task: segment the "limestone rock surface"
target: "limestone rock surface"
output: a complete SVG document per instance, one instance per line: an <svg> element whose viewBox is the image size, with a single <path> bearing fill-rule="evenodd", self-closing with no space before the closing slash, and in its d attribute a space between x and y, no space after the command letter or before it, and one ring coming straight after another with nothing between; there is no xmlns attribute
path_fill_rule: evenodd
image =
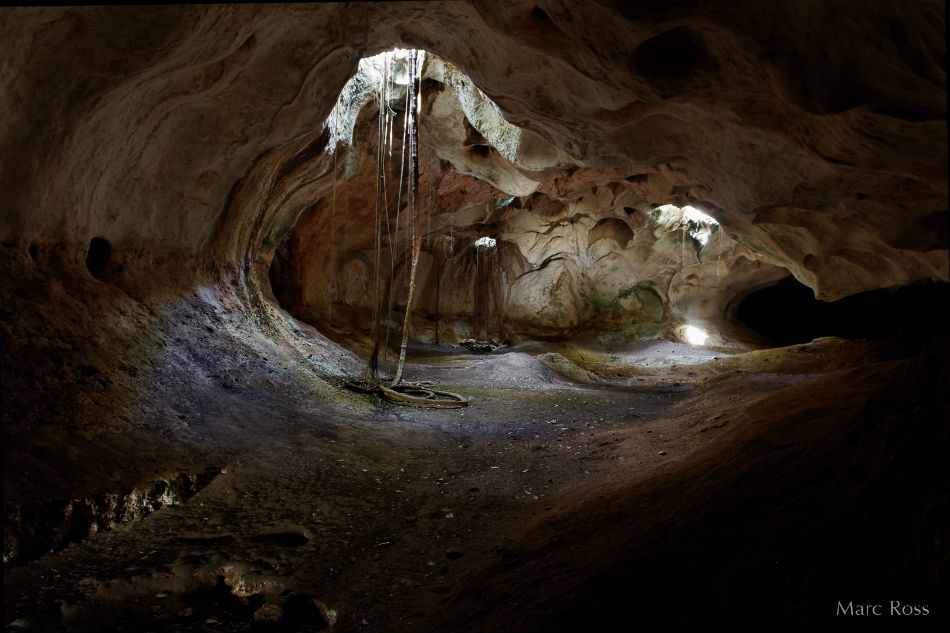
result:
<svg viewBox="0 0 950 633"><path fill-rule="evenodd" d="M665 201L691 202L713 213L735 239L829 299L920 279L947 280L945 19L942 2L922 2L911 12L887 3L813 1L771 5L753 2L703 4L668 11L620 2L409 3L341 5L18 8L4 11L4 94L0 135L4 160L2 242L24 250L32 243L64 244L80 267L91 237L101 236L111 243L118 281L130 287L153 285L156 266L166 286L179 287L200 271L246 259L268 261L266 236L328 193L312 179L322 171L316 164L294 178L291 167L319 159L319 129L360 58L396 45L427 49L456 64L499 108L502 115L534 139L513 161L533 170L566 157L590 168L648 166L670 184ZM506 184L521 194L531 186Z"/></svg>
<svg viewBox="0 0 950 633"><path fill-rule="evenodd" d="M500 606L477 621L487 629L517 631L529 605L541 630L591 628L591 605L614 591L604 622L626 623L633 597L677 624L683 594L665 590L684 578L671 559L705 561L691 595L712 609L737 581L782 601L773 618L846 587L908 587L940 578L946 499L946 345L906 358L903 340L881 355L831 339L720 363L719 352L643 340L666 350L652 362L610 349L639 339L680 338L690 323L707 328L715 348L747 344L738 306L749 296L792 276L825 300L948 280L945 4L934 0L730 0L667 2L615 0L474 1L22 7L0 8L0 393L5 561L37 560L20 568L6 607L15 628L24 609L51 620L33 630L148 628L157 591L221 568L220 551L236 560L265 547L253 568L280 564L282 582L298 574L350 601L339 628L394 630L424 612L415 628L456 631L481 604L437 592L464 578L458 589ZM411 240L406 216L376 212L405 208L395 189L402 169L390 158L380 191L378 114L372 91L360 91L351 144L332 135L329 118L363 59L397 47L431 52L420 111L419 194L423 239L411 329L415 343L513 339L510 350L446 372L472 377L483 404L465 419L403 415L338 386L364 370L364 359L339 345L368 343L377 299L384 300L391 348L406 308ZM117 499L149 499L210 466L236 468L204 489L215 503L190 502L91 547L38 556L141 513ZM477 522L495 530L434 585L418 583L420 560L441 560L450 526L426 472L461 475L445 487L460 527L475 518L457 509L498 501ZM590 444L601 474L583 481L550 411L581 382L593 393L558 410L559 422L584 418L600 427L563 430ZM705 245L685 228L656 222L651 210L666 204L694 206L719 221ZM535 468L540 440L564 456L563 479ZM531 605L514 604L505 593L549 583L560 590ZM630 398L669 418L647 440ZM400 561L383 596L360 589L389 560ZM947 311L925 300L910 304L911 330ZM275 519L306 521L313 533L260 532ZM497 456L505 468L497 496L481 482ZM762 527L752 554L734 516ZM372 456L393 478L384 487L367 478ZM527 440L499 457L498 445L517 430ZM571 495L535 500L552 480ZM126 609L145 612L133 622L103 620ZM100 602L94 587L114 581L113 601ZM520 411L490 392L513 387ZM549 582L546 569L565 569L570 582ZM221 589L224 572L205 574L208 589ZM793 572L774 567L776 542ZM328 628L337 621L325 604L317 609ZM555 517L534 516L551 499ZM641 391L644 377L667 391ZM395 132L406 114L394 101ZM647 584L627 584L636 568ZM484 575L464 575L476 560ZM419 603L402 600L411 584ZM566 339L546 348L533 339Z"/></svg>

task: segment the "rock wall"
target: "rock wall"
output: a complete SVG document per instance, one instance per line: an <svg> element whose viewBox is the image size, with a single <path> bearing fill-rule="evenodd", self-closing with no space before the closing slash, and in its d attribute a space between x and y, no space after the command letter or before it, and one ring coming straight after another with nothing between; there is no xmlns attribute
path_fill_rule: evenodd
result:
<svg viewBox="0 0 950 633"><path fill-rule="evenodd" d="M145 511L119 500L154 496L161 483L261 448L254 424L283 426L273 411L291 399L314 418L357 417L371 405L333 386L362 370L362 361L281 310L272 290L293 313L331 335L343 329L365 337L379 253L387 255L396 299L405 297L407 240L396 231L391 253L374 245L376 153L372 134L359 136L351 149L338 152L324 124L362 58L399 46L426 49L460 68L432 68L423 110L420 195L427 209L414 332L420 340L499 336L564 337L593 331L605 341L675 334L684 322L704 322L727 343L742 334L733 317L740 297L789 273L827 299L927 280L948 282L945 7L935 0L901 3L879 0L678 1L439 2L33 7L0 8L0 355L3 460L4 560L29 557ZM652 225L644 211L660 203L691 204L712 214L724 228L704 247ZM492 251L474 246L482 235L497 239ZM372 105L361 123L373 130ZM920 365L927 378L946 375ZM467 74L481 92L458 80Z"/></svg>
<svg viewBox="0 0 950 633"><path fill-rule="evenodd" d="M452 64L429 53L420 72L420 204L411 209L408 200L406 121L406 90L398 88L390 98L366 88L380 77L362 69L340 98L349 110L330 117L346 119L344 140L325 150L333 154L330 192L304 212L278 248L269 278L280 304L296 316L349 342L367 343L379 309L389 344L399 340L408 294L411 253L410 218L416 208L424 240L417 278L411 337L429 343L455 343L462 339L580 338L607 344L659 337L679 337L685 324L698 325L713 333L712 344L727 345L744 335L734 316L741 297L790 274L771 256L738 243L719 225L703 225L704 235L691 231L686 217L660 215L659 204L686 199L674 183L679 176L668 165L589 168L536 134L504 121L493 103ZM399 63L402 53L386 61L374 57L372 73ZM381 108L393 117L380 119Z"/></svg>
<svg viewBox="0 0 950 633"><path fill-rule="evenodd" d="M359 371L361 362L277 309L270 281L296 315L327 329L364 330L376 261L369 219L375 206L372 135L344 154L333 152L324 123L361 59L396 46L426 49L455 64L482 92L458 83L458 74L437 69L423 110L421 196L436 208L422 260L416 332L419 339L469 335L567 336L592 329L608 338L672 334L688 320L717 325L724 339L737 336L732 320L740 296L789 273L827 299L924 280L948 281L945 7L935 0L907 4L864 0L670 2L488 1L3 8L0 21L0 339L2 375L4 511L49 499L82 499L148 487L172 474L192 472L205 445L250 450L240 423L210 434L207 419L245 420L247 411L208 396L239 387L280 400L304 392L308 403L330 402L328 383ZM714 215L730 239L691 249L679 231L658 234L642 211L661 203L692 204ZM406 258L397 238L398 257L390 257L395 296L404 297ZM473 246L487 232L498 241L491 254Z"/></svg>
<svg viewBox="0 0 950 633"><path fill-rule="evenodd" d="M292 224L297 214L326 194L311 179L321 169L313 140L359 58L398 45L428 49L455 63L500 107L506 118L589 168L643 165L662 171L680 198L711 210L736 240L775 265L783 266L825 298L922 279L947 280L944 8L940 2L922 2L911 11L890 3L815 2L683 4L663 9L617 2L412 3L339 5L22 8L5 10L1 141L5 160L0 183L5 193L0 239L9 249L61 243L78 269L94 236L110 242L117 283L144 291L160 283L178 290L217 265L247 260L270 261L267 237ZM315 162L305 173L292 178L292 164Z"/></svg>
<svg viewBox="0 0 950 633"><path fill-rule="evenodd" d="M616 2L468 2L230 6L17 8L4 10L0 143L5 159L0 181L4 193L0 234L9 275L27 279L38 274L91 277L139 298L179 296L227 271L247 285L241 293L272 301L269 279L274 252L290 231L309 261L333 256L333 264L317 264L309 277L279 262L270 278L293 280L280 291L297 315L362 314L372 268L367 241L373 233L361 219L374 192L357 188L373 161L372 142L355 146L341 165L323 124L361 58L398 45L426 49L459 66L433 64L423 113L423 197L439 202L431 238L454 240L450 257L429 241L423 266L418 336L435 337L434 313L444 310L455 335L512 328L527 336L568 335L589 326L643 337L668 332L689 317L728 323L728 301L788 271L826 300L922 280L948 281L944 5L925 1L911 11L889 3L815 2L681 4L663 9ZM696 205L720 220L734 261L696 259L697 269L682 271L686 249L673 234L653 237L635 214L662 202ZM499 275L470 299L460 288L480 259L464 245L490 230L502 242ZM321 238L333 195L346 218ZM518 202L492 208L513 194ZM391 271L405 258L391 257ZM441 296L447 286L460 296Z"/></svg>

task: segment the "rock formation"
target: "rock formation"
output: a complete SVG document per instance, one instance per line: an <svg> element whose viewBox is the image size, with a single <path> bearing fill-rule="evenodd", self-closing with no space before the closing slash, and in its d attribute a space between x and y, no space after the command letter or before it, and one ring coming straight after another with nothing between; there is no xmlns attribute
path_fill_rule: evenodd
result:
<svg viewBox="0 0 950 633"><path fill-rule="evenodd" d="M512 124L533 133L527 168L536 169L562 159L593 169L643 167L655 202L693 203L718 218L730 236L770 263L783 266L824 299L926 279L947 281L945 108L942 5L930 2L910 16L891 8L816 3L763 7L753 3L659 12L617 3L473 4L336 6L39 9L18 9L5 13L6 85L3 131L5 163L3 243L18 252L62 244L70 267L79 270L94 236L111 244L110 272L120 286L154 288L156 265L169 288L181 289L219 267L253 260L255 277L265 274L275 236L289 228L302 210L326 197L330 184L320 168L323 123L360 58L399 44L433 52L463 69Z"/></svg>
<svg viewBox="0 0 950 633"><path fill-rule="evenodd" d="M759 293L805 286L817 301L858 301L872 292L889 306L914 295L903 315L908 332L944 320L950 268L948 245L945 4L850 0L629 2L617 0L433 2L35 7L0 9L0 153L0 346L2 354L4 561L23 562L155 509L176 481L175 503L196 492L199 474L260 451L257 439L308 419L369 415L369 406L335 386L361 371L371 337L374 298L382 295L389 347L395 350L406 305L411 242L399 187L406 78L392 80L393 98L381 103L368 83L353 85L362 61L396 48L427 51L420 81L418 187L422 243L410 332L414 345L479 340L530 346L539 341L565 345L511 369L553 384L550 366L591 385L604 380L577 359L665 339L683 342L687 325L706 329L709 346L724 354L767 346L766 335L743 317ZM947 367L926 359L907 364L926 381L865 370L874 387L928 385L928 394L904 395L899 408L927 417L945 406L932 387ZM910 436L925 446L941 446L945 436L929 427ZM697 223L663 208L695 207L713 220ZM379 134L380 107L391 115L393 141ZM862 375L841 378L854 404ZM880 304L852 304L870 320ZM617 372L625 387L635 386L636 372ZM253 435L249 422L275 425ZM297 413L268 416L281 405ZM340 103L351 119L334 119ZM852 426L837 439L861 436Z"/></svg>

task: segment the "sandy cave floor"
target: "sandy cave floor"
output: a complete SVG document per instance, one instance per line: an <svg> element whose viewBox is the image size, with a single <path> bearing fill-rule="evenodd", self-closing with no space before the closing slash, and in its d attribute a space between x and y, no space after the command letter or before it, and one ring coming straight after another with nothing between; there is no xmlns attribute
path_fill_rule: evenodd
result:
<svg viewBox="0 0 950 633"><path fill-rule="evenodd" d="M669 343L646 344L623 353L597 354L567 345L504 348L492 354L470 354L453 348L416 349L406 372L407 381L425 382L465 395L471 405L461 409L416 409L344 392L334 409L280 392L215 384L205 395L205 411L217 411L219 425L240 425L241 442L205 456L221 473L192 499L4 572L6 630L147 631L332 630L345 631L479 630L572 630L593 623L603 630L631 621L689 622L691 610L721 603L727 588L714 584L748 572L750 585L732 589L756 597L776 583L794 587L823 573L819 560L794 560L823 536L822 520L810 521L807 507L814 486L844 491L829 502L830 514L861 522L878 516L853 511L863 500L848 493L848 472L829 470L829 456L854 439L861 411L903 376L919 351L892 344L820 339L806 345L731 355ZM833 608L837 597L818 581L811 590L758 605L751 613L780 619ZM708 586L683 585L681 612L668 610L680 600L656 598L663 587L676 587L669 570L679 565ZM638 570L646 577L626 581L639 597L598 589ZM781 490L793 474L817 466L824 481L803 480L794 490ZM235 430L213 430L215 416L207 416L205 436L224 444ZM737 545L753 516L764 536ZM710 552L681 544L700 533L710 540ZM803 539L772 548L770 539L785 537L785 529ZM924 570L916 600L934 584L931 571ZM875 446L893 435L880 429L866 441ZM879 486L901 485L885 470ZM773 520L775 513L788 513L789 528ZM904 554L892 551L880 565L890 565ZM860 580L840 597L862 593ZM800 525L812 525L818 534L801 534ZM638 603L638 617L622 612ZM771 425L767 441L757 435ZM774 565L790 569L776 577Z"/></svg>

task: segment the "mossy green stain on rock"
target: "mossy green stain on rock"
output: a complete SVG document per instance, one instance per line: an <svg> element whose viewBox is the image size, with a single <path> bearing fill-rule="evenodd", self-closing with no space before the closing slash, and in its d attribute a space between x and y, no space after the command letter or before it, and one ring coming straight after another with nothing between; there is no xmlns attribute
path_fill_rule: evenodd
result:
<svg viewBox="0 0 950 633"><path fill-rule="evenodd" d="M295 225L302 209L296 209L291 213L283 217L283 222L275 222L267 234L262 241L261 249L267 251L272 251L278 246L286 235Z"/></svg>
<svg viewBox="0 0 950 633"><path fill-rule="evenodd" d="M652 280L647 280L633 285L625 289L618 293L617 298L619 300L623 300L633 295L637 295L643 290L656 294L656 283Z"/></svg>
<svg viewBox="0 0 950 633"><path fill-rule="evenodd" d="M655 281L646 281L634 285L620 292L610 307L610 316L616 318L622 318L626 316L636 314L641 320L662 321L664 316L663 302L655 288Z"/></svg>

